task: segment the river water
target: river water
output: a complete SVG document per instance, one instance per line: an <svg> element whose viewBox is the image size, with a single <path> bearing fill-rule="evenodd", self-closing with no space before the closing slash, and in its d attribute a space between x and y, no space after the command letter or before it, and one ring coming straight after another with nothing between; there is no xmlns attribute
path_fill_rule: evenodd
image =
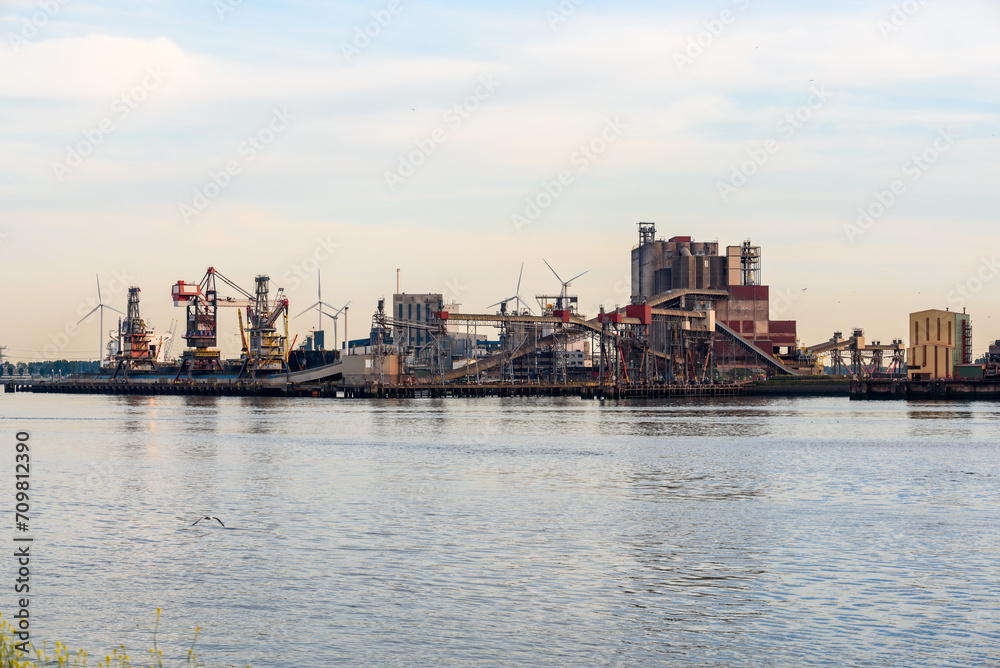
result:
<svg viewBox="0 0 1000 668"><path fill-rule="evenodd" d="M853 402L832 398L604 402L567 399L424 399L395 401L30 395L0 395L1 474L13 481L15 431L31 433L32 639L64 642L99 657L123 642L134 660L148 659L157 607L163 608L157 642L170 660L184 654L199 626L196 653L206 666L597 665L626 666L967 666L1000 664L1000 403ZM15 564L5 559L0 611L11 617ZM12 516L5 542L15 536Z"/></svg>

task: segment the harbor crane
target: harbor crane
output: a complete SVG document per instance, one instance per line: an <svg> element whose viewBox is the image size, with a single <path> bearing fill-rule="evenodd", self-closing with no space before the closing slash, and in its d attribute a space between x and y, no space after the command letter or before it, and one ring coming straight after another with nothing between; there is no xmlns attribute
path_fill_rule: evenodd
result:
<svg viewBox="0 0 1000 668"><path fill-rule="evenodd" d="M194 372L203 373L223 369L218 342L218 307L233 307L245 309L247 326L244 331L241 318L241 337L244 341L245 360L240 375L249 370L254 375L259 371L287 371L287 339L288 301L280 287L273 301L269 297L269 276L257 275L255 294L250 293L210 266L199 284L181 280L172 286L172 296L175 306L186 306L186 330L184 335L188 348L184 351L177 378L186 370L190 379ZM220 297L217 288L217 278L237 292L238 297ZM284 314L284 335L277 333L277 320Z"/></svg>

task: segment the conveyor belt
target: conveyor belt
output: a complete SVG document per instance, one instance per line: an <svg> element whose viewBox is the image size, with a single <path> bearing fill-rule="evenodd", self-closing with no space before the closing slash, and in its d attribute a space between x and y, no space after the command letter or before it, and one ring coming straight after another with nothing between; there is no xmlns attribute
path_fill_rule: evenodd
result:
<svg viewBox="0 0 1000 668"><path fill-rule="evenodd" d="M772 355L766 353L754 345L749 341L724 324L716 321L716 330L735 343L745 351L764 363L767 367L782 374L789 375L798 375L796 372L788 368Z"/></svg>

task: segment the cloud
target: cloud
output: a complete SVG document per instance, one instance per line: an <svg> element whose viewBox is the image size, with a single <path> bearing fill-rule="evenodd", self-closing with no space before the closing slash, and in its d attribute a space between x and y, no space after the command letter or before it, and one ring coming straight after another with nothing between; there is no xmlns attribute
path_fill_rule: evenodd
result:
<svg viewBox="0 0 1000 668"><path fill-rule="evenodd" d="M380 292L391 290L397 265L412 290L442 290L444 280L460 279L469 311L509 293L510 276L525 258L527 294L548 284L541 258L594 269L578 287L585 310L628 300L613 288L626 271L636 220L658 220L662 232L737 242L749 235L767 244L802 244L818 271L834 271L846 262L857 269L843 279L862 285L878 278L874 265L885 251L901 263L939 257L942 272L962 262L945 241L921 242L901 255L893 250L901 235L932 232L945 221L966 231L988 231L997 204L989 167L995 154L1000 50L992 32L999 10L985 2L927 3L887 40L878 30L892 3L823 7L752 3L681 72L672 58L717 15L721 7L637 8L584 4L554 31L545 20L546 5L520 9L408 5L368 50L348 64L338 48L369 10L322 7L283 9L279 17L247 2L220 24L208 4L198 20L144 5L144 16L102 15L99 7L68 5L59 22L18 50L0 49L0 186L5 208L5 258L14 273L32 269L25 257L60 230L86 230L53 253L64 273L92 277L108 237L120 239L123 255L142 259L151 312L173 313L164 300L169 282L216 264L244 277L293 265L320 228L338 229L352 249L325 278L366 318ZM842 228L914 151L920 150L945 125L958 127L963 140L847 258L836 258ZM237 154L239 143L265 123L276 105L293 111L297 121L241 173L191 229L180 229L176 205ZM521 239L510 233L510 217L616 114L630 126ZM750 149L775 134L775 122L805 101L810 85L826 85L834 95L726 207L714 187ZM63 184L53 180L51 164L108 114L111 102L137 85L149 65L160 65L170 76ZM502 83L395 194L388 191L382 175L433 131L485 74ZM59 280L42 278L10 306L27 312L64 288ZM800 317L822 320L824 304L803 301ZM776 257L768 272L788 284ZM244 258L245 245L265 250Z"/></svg>

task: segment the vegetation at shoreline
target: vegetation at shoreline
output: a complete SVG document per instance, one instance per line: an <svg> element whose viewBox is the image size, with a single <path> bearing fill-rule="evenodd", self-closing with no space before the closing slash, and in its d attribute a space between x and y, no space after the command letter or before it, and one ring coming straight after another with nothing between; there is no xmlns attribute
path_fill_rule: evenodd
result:
<svg viewBox="0 0 1000 668"><path fill-rule="evenodd" d="M16 635L17 629L0 615L0 668L87 668L90 655L82 649L72 651L63 643L57 642L51 652L47 642L43 642L42 648L27 644L28 652L23 651L23 644ZM162 609L158 608L153 635L153 648L149 649L150 659L136 662L122 644L100 660L95 668L163 668L163 651L158 647L156 638ZM196 668L203 665L194 654L194 647L201 628L196 626L194 637L186 655L185 668Z"/></svg>
<svg viewBox="0 0 1000 668"><path fill-rule="evenodd" d="M54 374L60 375L100 373L99 361L76 361L63 359L34 362L3 362L2 369L6 375L25 375L29 374L46 375Z"/></svg>

